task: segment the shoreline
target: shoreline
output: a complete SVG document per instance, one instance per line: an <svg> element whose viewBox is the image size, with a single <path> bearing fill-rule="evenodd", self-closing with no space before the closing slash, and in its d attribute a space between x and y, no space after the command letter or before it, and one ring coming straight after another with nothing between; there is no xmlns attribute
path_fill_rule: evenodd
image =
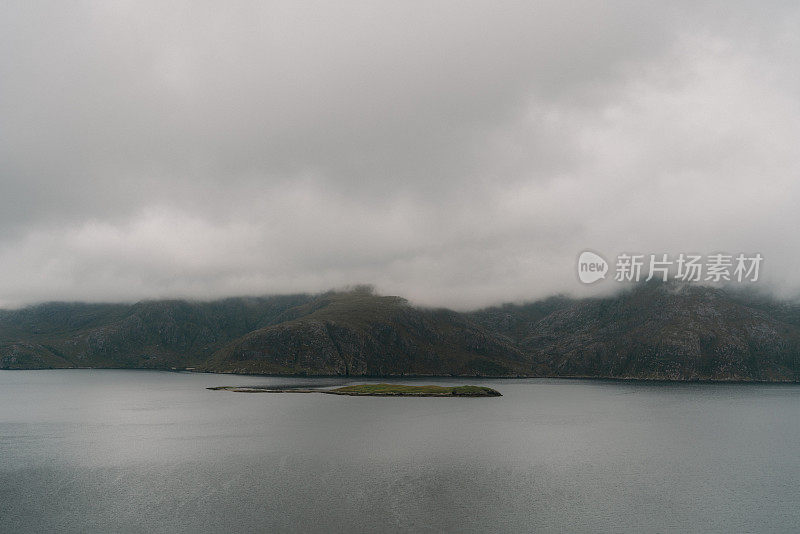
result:
<svg viewBox="0 0 800 534"><path fill-rule="evenodd" d="M290 374L249 373L204 370L191 368L101 367L47 367L43 368L26 368L0 369L0 371L42 371L65 370L89 370L150 371L223 375L231 375L247 377L323 379L360 380L409 380L432 379L451 380L455 379L464 380L573 380L644 383L683 384L743 384L766 385L783 385L800 384L800 379L794 380L788 379L778 380L734 379L711 379L707 378L699 379L692 378L682 379L580 375L506 375L502 376L482 375L448 375L426 374L400 375L354 375Z"/></svg>

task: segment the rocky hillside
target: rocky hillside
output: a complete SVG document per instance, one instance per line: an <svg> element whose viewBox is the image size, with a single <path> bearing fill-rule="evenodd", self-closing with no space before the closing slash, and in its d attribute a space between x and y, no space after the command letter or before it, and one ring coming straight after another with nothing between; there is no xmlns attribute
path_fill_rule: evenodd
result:
<svg viewBox="0 0 800 534"><path fill-rule="evenodd" d="M509 306L476 312L474 316L484 325L502 333L551 376L638 378L676 380L756 380L775 381L800 380L800 306L763 297L699 286L649 283L611 298L578 300L554 299L524 306Z"/></svg>
<svg viewBox="0 0 800 534"><path fill-rule="evenodd" d="M277 297L228 299L212 302L164 301L145 301L133 305L57 303L39 305L20 310L0 312L0 368L11 369L77 367L151 368L188 367L204 362L217 350L234 339L256 329L278 322L292 309L313 299L307 294Z"/></svg>
<svg viewBox="0 0 800 534"><path fill-rule="evenodd" d="M253 373L346 375L474 375L513 376L530 373L529 360L515 344L459 314L448 310L431 310L415 308L399 297L380 297L367 292L328 293L299 309L298 317L254 331L230 343L215 353L204 369Z"/></svg>
<svg viewBox="0 0 800 534"><path fill-rule="evenodd" d="M358 376L450 375L469 376L565 376L698 380L800 380L800 305L764 297L697 286L651 283L610 298L580 300L553 298L523 305L507 305L466 313L414 307L399 297L378 296L366 289L310 295L228 299L214 302L150 301L133 304L47 304L0 313L0 369L79 367L170 368L249 373Z"/></svg>

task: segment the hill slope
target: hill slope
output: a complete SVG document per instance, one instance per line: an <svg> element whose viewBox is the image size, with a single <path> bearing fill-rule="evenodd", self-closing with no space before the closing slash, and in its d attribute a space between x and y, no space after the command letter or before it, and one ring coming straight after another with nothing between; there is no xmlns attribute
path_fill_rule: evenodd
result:
<svg viewBox="0 0 800 534"><path fill-rule="evenodd" d="M569 301L565 299L550 302L551 312L531 321L524 321L531 313L530 306L508 307L504 310L511 324L523 322L505 333L551 376L574 376L684 380L757 380L776 381L800 379L800 306L701 286L650 283L610 298ZM478 317L486 325L497 323L497 308L493 313L479 312Z"/></svg>
<svg viewBox="0 0 800 534"><path fill-rule="evenodd" d="M210 302L164 301L145 301L132 305L110 304L50 303L17 310L0 312L0 368L103 367L132 368L161 368L193 366L205 362L210 355L226 343L246 333L277 321L289 309L312 300L307 294L264 298L237 298Z"/></svg>
<svg viewBox="0 0 800 534"><path fill-rule="evenodd" d="M409 305L405 300L398 297L381 297L363 292L328 293L307 306L309 312L294 319L254 331L229 344L216 353L204 368L216 371L341 375L485 375L502 376L528 374L527 358L517 347L459 314L448 310L422 310Z"/></svg>
<svg viewBox="0 0 800 534"><path fill-rule="evenodd" d="M471 376L576 376L689 380L800 380L800 305L763 297L696 286L650 283L610 298L578 300L558 297L523 305L506 305L467 313L414 307L401 298L378 296L364 289L326 294L227 299L213 302L149 301L133 304L46 304L13 311L0 311L0 368L104 367L127 368L193 368L218 372L358 376L448 375Z"/></svg>

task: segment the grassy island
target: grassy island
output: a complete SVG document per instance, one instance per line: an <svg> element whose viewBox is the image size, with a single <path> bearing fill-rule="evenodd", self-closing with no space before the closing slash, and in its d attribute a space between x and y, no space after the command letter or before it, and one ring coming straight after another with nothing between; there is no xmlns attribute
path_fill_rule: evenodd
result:
<svg viewBox="0 0 800 534"><path fill-rule="evenodd" d="M234 386L226 386L210 387L206 389L251 393L309 393L316 392L330 394L356 396L399 396L422 397L487 397L502 396L499 392L489 387L468 385L460 386L442 386L430 385L414 386L383 383L385 384L362 384L347 386L331 389L281 388Z"/></svg>
<svg viewBox="0 0 800 534"><path fill-rule="evenodd" d="M326 390L325 393L342 395L365 396L430 396L443 397L452 396L475 397L502 396L499 392L489 387L467 385L461 386L442 386L430 385L414 386L394 384L361 384L357 385L346 386L330 390Z"/></svg>

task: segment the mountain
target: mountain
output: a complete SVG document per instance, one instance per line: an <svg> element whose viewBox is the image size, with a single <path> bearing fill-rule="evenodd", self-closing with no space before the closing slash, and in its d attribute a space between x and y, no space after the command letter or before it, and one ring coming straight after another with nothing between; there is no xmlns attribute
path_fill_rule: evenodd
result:
<svg viewBox="0 0 800 534"><path fill-rule="evenodd" d="M800 305L760 295L692 285L647 283L608 298L574 299L558 297L520 305L508 304L467 313L416 307L399 297L377 295L367 288L319 294L230 299L208 302L171 300L121 304L48 303L18 310L0 311L0 369L86 367L139 368L193 368L206 371L290 375L385 376L426 375L596 377L683 380L725 380L800 381Z"/></svg>
<svg viewBox="0 0 800 534"><path fill-rule="evenodd" d="M290 295L261 298L233 298L213 302L161 301L146 301L130 305L110 304L50 303L17 310L0 312L0 369L81 367L154 368L185 367L205 362L214 352L228 342L249 332L281 320L288 311L313 299L307 295Z"/></svg>
<svg viewBox="0 0 800 534"><path fill-rule="evenodd" d="M576 376L681 380L758 380L769 381L798 380L800 376L800 306L701 286L651 283L611 298L582 300L566 303L539 320L518 331L514 341L528 355L548 368L551 376Z"/></svg>
<svg viewBox="0 0 800 534"><path fill-rule="evenodd" d="M577 300L559 297L522 305L506 305L473 312L470 316L485 327L502 335L526 354L541 369L544 376L578 377L637 378L673 380L731 380L800 381L800 305L755 294L693 285L652 282L641 285L612 297Z"/></svg>
<svg viewBox="0 0 800 534"><path fill-rule="evenodd" d="M462 315L448 310L417 309L398 297L385 297L359 291L347 293L329 293L302 307L298 317L248 333L217 351L204 369L253 373L350 375L473 375L513 376L529 372L526 355L513 344Z"/></svg>

